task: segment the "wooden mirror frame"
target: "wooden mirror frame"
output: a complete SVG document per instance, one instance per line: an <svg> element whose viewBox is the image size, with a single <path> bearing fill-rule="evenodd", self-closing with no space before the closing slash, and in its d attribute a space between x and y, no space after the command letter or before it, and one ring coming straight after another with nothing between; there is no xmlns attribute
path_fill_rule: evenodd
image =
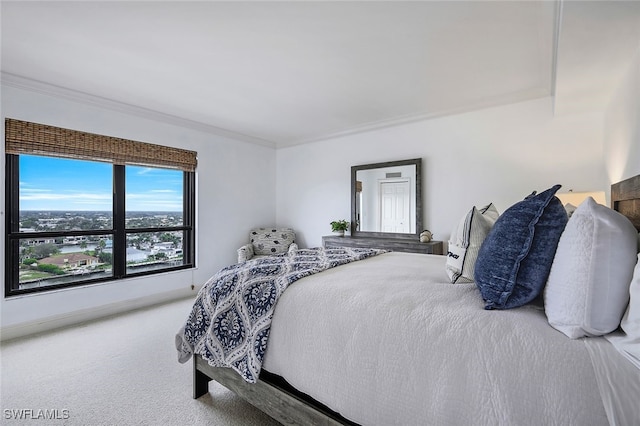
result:
<svg viewBox="0 0 640 426"><path fill-rule="evenodd" d="M400 239L409 239L413 240L418 239L420 234L423 230L422 225L423 208L422 207L422 158L413 159L361 165L351 167L351 235L361 237L380 237ZM392 233L384 232L362 231L356 230L356 174L358 171L389 167L406 166L409 165L415 165L416 169L415 184L416 198L415 213L416 223L415 225L416 233Z"/></svg>

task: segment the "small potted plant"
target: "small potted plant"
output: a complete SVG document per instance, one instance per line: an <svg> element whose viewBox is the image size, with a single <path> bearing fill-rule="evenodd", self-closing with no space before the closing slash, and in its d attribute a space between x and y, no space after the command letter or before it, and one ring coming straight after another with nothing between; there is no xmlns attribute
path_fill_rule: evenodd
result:
<svg viewBox="0 0 640 426"><path fill-rule="evenodd" d="M346 230L348 230L349 224L350 223L345 220L336 220L338 221L334 221L330 222L331 227L333 232L339 236L343 236Z"/></svg>

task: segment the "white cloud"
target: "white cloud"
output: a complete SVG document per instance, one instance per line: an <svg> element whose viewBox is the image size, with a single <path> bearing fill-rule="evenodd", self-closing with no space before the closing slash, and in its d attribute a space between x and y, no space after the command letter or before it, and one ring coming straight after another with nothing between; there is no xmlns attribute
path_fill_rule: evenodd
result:
<svg viewBox="0 0 640 426"><path fill-rule="evenodd" d="M148 173L154 172L156 170L153 168L145 167L147 168L139 168L136 173L138 175L144 175Z"/></svg>
<svg viewBox="0 0 640 426"><path fill-rule="evenodd" d="M45 190L39 190L37 191L31 191L34 193L27 194L21 193L20 197L20 201L57 201L66 200L75 202L85 200L89 201L112 200L112 194L80 193L55 193Z"/></svg>
<svg viewBox="0 0 640 426"><path fill-rule="evenodd" d="M52 191L48 189L44 189L28 188L21 188L20 191L21 194L26 193L51 193Z"/></svg>

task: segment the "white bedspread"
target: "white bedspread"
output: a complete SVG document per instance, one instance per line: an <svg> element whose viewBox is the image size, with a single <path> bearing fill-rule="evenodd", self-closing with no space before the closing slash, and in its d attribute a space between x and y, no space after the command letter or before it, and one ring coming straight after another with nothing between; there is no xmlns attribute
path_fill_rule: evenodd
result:
<svg viewBox="0 0 640 426"><path fill-rule="evenodd" d="M290 384L353 421L365 425L608 425L591 360L583 340L571 340L549 326L542 309L531 306L505 311L486 309L475 284L449 284L443 256L400 253L389 253L307 277L291 285L281 298L276 308L263 368L285 378Z"/></svg>

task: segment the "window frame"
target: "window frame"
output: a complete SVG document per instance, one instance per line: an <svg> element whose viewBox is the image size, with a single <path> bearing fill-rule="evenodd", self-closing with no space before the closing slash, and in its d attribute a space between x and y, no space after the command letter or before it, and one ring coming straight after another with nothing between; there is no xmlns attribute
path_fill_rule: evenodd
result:
<svg viewBox="0 0 640 426"><path fill-rule="evenodd" d="M182 170L183 176L183 221L182 226L139 228L126 228L126 220L125 198L126 194L125 181L126 165L112 163L113 190L112 221L111 229L20 232L19 227L20 219L19 154L6 153L5 158L5 210L6 214L5 251L5 298L30 293L40 293L73 287L93 285L105 282L195 268L195 205L196 201L195 188L195 171ZM97 278L75 280L71 282L24 289L19 289L19 250L20 240L32 238L51 238L88 235L112 235L113 241L112 276ZM126 257L127 235L148 232L182 231L183 264L140 272L127 272ZM56 155L37 154L48 158ZM168 168L162 165L154 165L150 167ZM80 160L96 161L84 158Z"/></svg>

